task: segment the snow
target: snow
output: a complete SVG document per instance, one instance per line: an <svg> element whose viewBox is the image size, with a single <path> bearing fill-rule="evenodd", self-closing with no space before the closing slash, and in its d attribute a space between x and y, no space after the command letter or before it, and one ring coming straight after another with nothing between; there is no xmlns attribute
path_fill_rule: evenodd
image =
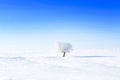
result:
<svg viewBox="0 0 120 80"><path fill-rule="evenodd" d="M60 56L30 56L19 55L15 56L1 56L0 59L0 80L120 80L120 57L114 56L67 56L64 58L63 58Z"/></svg>

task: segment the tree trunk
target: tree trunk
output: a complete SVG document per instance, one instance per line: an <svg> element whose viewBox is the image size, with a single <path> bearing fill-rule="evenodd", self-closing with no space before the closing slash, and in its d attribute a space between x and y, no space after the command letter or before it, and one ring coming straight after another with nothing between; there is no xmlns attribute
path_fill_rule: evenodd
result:
<svg viewBox="0 0 120 80"><path fill-rule="evenodd" d="M65 57L65 52L63 52L63 57Z"/></svg>

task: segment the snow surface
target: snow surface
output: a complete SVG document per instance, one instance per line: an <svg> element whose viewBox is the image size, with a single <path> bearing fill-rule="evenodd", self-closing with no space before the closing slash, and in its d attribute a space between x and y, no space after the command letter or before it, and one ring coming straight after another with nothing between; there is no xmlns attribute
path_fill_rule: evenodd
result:
<svg viewBox="0 0 120 80"><path fill-rule="evenodd" d="M0 57L0 80L120 80L120 57L112 56L71 56L63 58L60 56L37 56L39 57L35 56L31 57L32 56L24 56L20 55L22 56L6 56Z"/></svg>

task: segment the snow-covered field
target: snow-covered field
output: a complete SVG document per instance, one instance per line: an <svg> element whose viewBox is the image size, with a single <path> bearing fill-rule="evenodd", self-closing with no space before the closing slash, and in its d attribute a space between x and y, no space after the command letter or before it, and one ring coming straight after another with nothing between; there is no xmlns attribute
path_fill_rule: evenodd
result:
<svg viewBox="0 0 120 80"><path fill-rule="evenodd" d="M60 56L36 56L30 57L32 56L27 57L20 55L22 56L6 56L0 57L0 80L120 80L120 57L112 56L71 56L63 58Z"/></svg>

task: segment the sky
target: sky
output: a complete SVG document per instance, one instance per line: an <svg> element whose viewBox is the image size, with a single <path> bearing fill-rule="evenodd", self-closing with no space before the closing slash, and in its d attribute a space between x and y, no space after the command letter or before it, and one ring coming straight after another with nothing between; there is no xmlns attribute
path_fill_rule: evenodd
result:
<svg viewBox="0 0 120 80"><path fill-rule="evenodd" d="M85 49L95 48L99 49L104 48L102 49L113 48L120 48L120 21L120 1L116 0L0 0L0 48L29 48L51 49L54 49L54 45L59 41L68 42L72 44L74 49L74 50Z"/></svg>

